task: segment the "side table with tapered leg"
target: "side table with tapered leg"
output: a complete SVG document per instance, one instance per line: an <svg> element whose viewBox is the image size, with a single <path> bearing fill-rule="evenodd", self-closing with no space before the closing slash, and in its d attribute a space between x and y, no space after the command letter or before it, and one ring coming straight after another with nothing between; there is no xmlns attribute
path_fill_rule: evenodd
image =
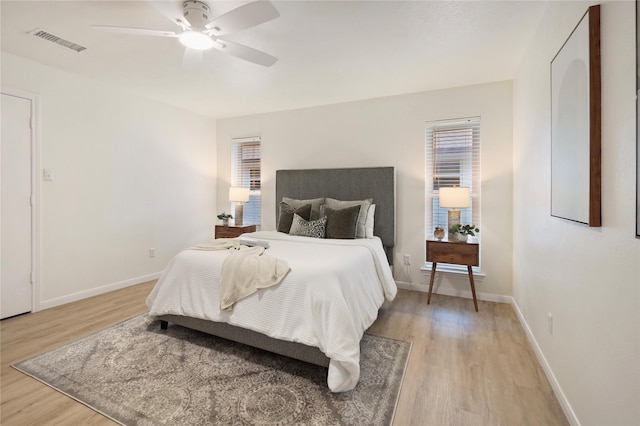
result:
<svg viewBox="0 0 640 426"><path fill-rule="evenodd" d="M479 266L479 243L453 242L446 240L426 240L426 261L432 262L432 266L427 303L430 304L437 264L444 263L466 265L468 270L468 274L476 312L478 311L478 307L472 271L472 266Z"/></svg>

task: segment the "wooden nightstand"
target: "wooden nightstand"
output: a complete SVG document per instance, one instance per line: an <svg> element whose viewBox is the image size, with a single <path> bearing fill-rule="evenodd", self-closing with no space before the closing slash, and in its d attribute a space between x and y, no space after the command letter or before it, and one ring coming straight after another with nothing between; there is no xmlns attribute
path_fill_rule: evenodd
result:
<svg viewBox="0 0 640 426"><path fill-rule="evenodd" d="M234 238L244 233L255 232L256 230L256 225L235 226L231 226L215 225L215 238Z"/></svg>
<svg viewBox="0 0 640 426"><path fill-rule="evenodd" d="M463 265L467 266L469 278L475 309L477 313L478 308L472 271L472 266L479 266L479 243L451 242L444 240L439 241L431 240L426 240L426 260L432 263L431 275L427 303L430 303L437 263L446 263Z"/></svg>

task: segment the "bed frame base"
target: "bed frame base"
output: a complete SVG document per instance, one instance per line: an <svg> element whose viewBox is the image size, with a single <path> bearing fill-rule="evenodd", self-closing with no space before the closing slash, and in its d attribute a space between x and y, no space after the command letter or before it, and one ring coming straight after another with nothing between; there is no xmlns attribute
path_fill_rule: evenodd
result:
<svg viewBox="0 0 640 426"><path fill-rule="evenodd" d="M166 330L170 322L175 324L227 339L236 342L310 363L324 367L328 367L330 359L322 352L317 348L298 343L279 340L254 331L241 328L224 323L174 315L164 315L155 317L159 321L161 329Z"/></svg>

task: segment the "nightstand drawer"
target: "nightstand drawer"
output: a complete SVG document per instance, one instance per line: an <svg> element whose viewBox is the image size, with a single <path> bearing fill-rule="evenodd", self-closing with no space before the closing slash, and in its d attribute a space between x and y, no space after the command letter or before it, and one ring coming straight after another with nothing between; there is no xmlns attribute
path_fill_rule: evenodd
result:
<svg viewBox="0 0 640 426"><path fill-rule="evenodd" d="M447 263L464 265L477 266L479 265L479 245L476 243L467 243L461 242L457 243L442 241L431 241L427 240L426 245L426 259L428 262Z"/></svg>
<svg viewBox="0 0 640 426"><path fill-rule="evenodd" d="M215 225L215 238L235 238L244 233L255 232L256 230L256 225L236 226L225 226Z"/></svg>

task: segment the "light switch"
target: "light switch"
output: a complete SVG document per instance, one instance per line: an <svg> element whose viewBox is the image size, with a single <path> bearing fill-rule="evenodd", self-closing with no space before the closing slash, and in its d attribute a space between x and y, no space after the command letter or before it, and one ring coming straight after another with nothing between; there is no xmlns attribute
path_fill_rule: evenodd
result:
<svg viewBox="0 0 640 426"><path fill-rule="evenodd" d="M53 181L54 179L53 171L50 169L45 169L47 168L43 169L43 177L44 181Z"/></svg>

